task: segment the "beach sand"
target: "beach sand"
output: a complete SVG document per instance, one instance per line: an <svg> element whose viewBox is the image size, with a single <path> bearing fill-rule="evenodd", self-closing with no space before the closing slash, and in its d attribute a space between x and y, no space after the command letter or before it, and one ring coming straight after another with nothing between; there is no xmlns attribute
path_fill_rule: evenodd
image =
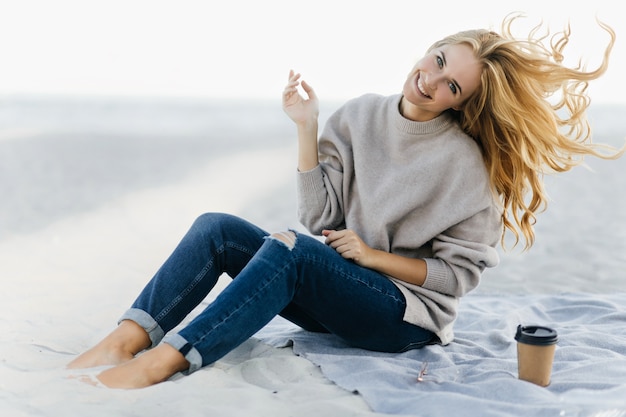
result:
<svg viewBox="0 0 626 417"><path fill-rule="evenodd" d="M296 218L294 173L296 152L292 128L278 107L264 107L232 140L221 148L199 141L211 131L226 132L233 120L226 118L204 122L203 105L159 110L173 119L169 125L162 119L151 126L156 116L141 106L143 121L137 121L137 110L111 110L97 101L89 106L76 105L53 121L28 114L3 122L0 137L0 161L5 163L4 192L11 200L0 244L0 276L4 287L0 295L0 411L3 416L133 416L137 415L230 416L376 416L360 396L332 384L312 362L293 354L291 348L273 348L253 338L213 365L193 374L140 390L113 390L92 386L75 377L99 370L71 371L64 368L71 359L107 334L199 214L209 211L222 211L240 215L271 231L293 227L301 229ZM549 211L540 217L537 246L528 254L503 254L502 266L487 272L478 292L551 293L569 290L608 292L625 291L626 246L625 161L613 162L593 162L594 173L581 169L549 181L549 191L553 199ZM196 144L182 158L179 154L163 155L169 147L160 147L159 164L137 158L150 135L173 145L172 149ZM89 145L75 151L72 161L60 159L63 154L52 144L67 133L90 139ZM34 141L29 153L17 154L13 145ZM113 188L109 177L97 177L98 172L121 173ZM76 160L89 161L82 172L73 172ZM37 114L59 108L49 102ZM42 177L28 177L36 168L43 172ZM4 103L4 113L17 107ZM106 167L97 172L96 160ZM115 165L126 157L129 165ZM136 155L124 154L129 149L136 149ZM129 171L146 180L130 177ZM34 189L32 196L21 189ZM219 286L228 285L225 276ZM124 124L133 120L132 129Z"/></svg>

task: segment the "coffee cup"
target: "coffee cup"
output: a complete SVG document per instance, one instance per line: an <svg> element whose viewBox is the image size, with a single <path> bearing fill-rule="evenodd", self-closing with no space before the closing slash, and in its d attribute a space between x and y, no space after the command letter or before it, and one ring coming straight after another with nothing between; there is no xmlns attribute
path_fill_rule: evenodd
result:
<svg viewBox="0 0 626 417"><path fill-rule="evenodd" d="M550 382L554 355L558 339L557 332L552 328L541 326L526 326L518 325L515 337L517 344L518 368L518 378L530 382L543 387L548 386Z"/></svg>

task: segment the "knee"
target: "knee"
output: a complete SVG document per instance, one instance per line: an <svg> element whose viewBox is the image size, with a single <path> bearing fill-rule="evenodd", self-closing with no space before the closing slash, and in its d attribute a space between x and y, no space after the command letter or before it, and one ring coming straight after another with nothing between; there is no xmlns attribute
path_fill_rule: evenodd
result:
<svg viewBox="0 0 626 417"><path fill-rule="evenodd" d="M279 232L271 234L270 238L281 242L291 251L295 246L297 239L295 232L291 231L282 231L284 232Z"/></svg>
<svg viewBox="0 0 626 417"><path fill-rule="evenodd" d="M196 219L193 226L198 229L203 230L219 228L233 224L237 219L235 216L223 213L216 213L210 212L199 215Z"/></svg>

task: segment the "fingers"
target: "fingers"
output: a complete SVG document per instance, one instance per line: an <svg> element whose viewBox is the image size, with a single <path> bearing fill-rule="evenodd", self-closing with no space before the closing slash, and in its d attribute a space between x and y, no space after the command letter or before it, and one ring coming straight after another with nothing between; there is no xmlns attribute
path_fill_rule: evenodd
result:
<svg viewBox="0 0 626 417"><path fill-rule="evenodd" d="M325 243L330 246L337 250L341 247L352 243L354 239L351 239L351 234L346 230L337 231L335 230L323 230L321 235L326 236Z"/></svg>
<svg viewBox="0 0 626 417"><path fill-rule="evenodd" d="M303 90L305 91L309 98L316 98L316 96L315 92L311 86L305 81L303 80L301 83Z"/></svg>
<svg viewBox="0 0 626 417"><path fill-rule="evenodd" d="M337 241L332 242L329 246L332 248L345 259L352 260L356 261L359 257L360 249L358 245L356 246L350 242L346 242L342 239Z"/></svg>
<svg viewBox="0 0 626 417"><path fill-rule="evenodd" d="M352 260L358 263L360 262L367 248L358 236L351 230L346 229L342 230L323 230L322 235L326 237L325 243L332 248L344 258L347 259Z"/></svg>
<svg viewBox="0 0 626 417"><path fill-rule="evenodd" d="M322 234L325 238L326 236L325 243L325 244L330 245L333 241L337 240L340 236L337 232L336 230L332 230L324 229L323 231L322 229Z"/></svg>
<svg viewBox="0 0 626 417"><path fill-rule="evenodd" d="M300 73L296 73L292 70L290 70L288 80L287 87L297 87L300 83L301 74Z"/></svg>
<svg viewBox="0 0 626 417"><path fill-rule="evenodd" d="M291 82L299 80L299 79L301 76L301 74L299 73L295 73L294 70L290 70L289 73L288 82L291 83Z"/></svg>
<svg viewBox="0 0 626 417"><path fill-rule="evenodd" d="M312 87L305 81L301 79L301 73L295 73L293 69L289 71L288 82L283 92L284 95L290 95L296 92L300 85L309 98L316 98L316 95Z"/></svg>
<svg viewBox="0 0 626 417"><path fill-rule="evenodd" d="M296 74L293 70L289 70L289 75L288 82L283 91L283 95L284 97L288 97L292 95L297 92L297 88L300 84L300 74L298 73Z"/></svg>

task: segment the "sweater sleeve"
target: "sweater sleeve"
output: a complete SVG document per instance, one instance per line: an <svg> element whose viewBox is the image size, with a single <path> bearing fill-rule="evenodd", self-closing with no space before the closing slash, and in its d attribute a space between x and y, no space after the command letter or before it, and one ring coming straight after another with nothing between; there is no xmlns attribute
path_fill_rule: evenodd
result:
<svg viewBox="0 0 626 417"><path fill-rule="evenodd" d="M344 197L343 193L344 187L344 171L346 164L350 170L351 147L348 134L341 129L342 109L338 109L328 120L318 142L320 164L310 171L298 172L297 179L298 215L300 222L313 234L319 235L323 229L345 229Z"/></svg>
<svg viewBox="0 0 626 417"><path fill-rule="evenodd" d="M500 238L501 228L501 215L495 206L491 206L454 226L435 237L432 244L433 257L425 259L427 266L427 277L422 287L459 298L478 286L482 272L488 267L495 267L499 262L499 257L495 247Z"/></svg>
<svg viewBox="0 0 626 417"><path fill-rule="evenodd" d="M298 172L297 176L298 216L301 223L314 235L320 235L323 229L338 229L343 228L343 212L340 200L340 193L337 193L331 177L325 173L321 165L319 165L313 169L305 172ZM336 177L341 175L338 171L333 174Z"/></svg>

